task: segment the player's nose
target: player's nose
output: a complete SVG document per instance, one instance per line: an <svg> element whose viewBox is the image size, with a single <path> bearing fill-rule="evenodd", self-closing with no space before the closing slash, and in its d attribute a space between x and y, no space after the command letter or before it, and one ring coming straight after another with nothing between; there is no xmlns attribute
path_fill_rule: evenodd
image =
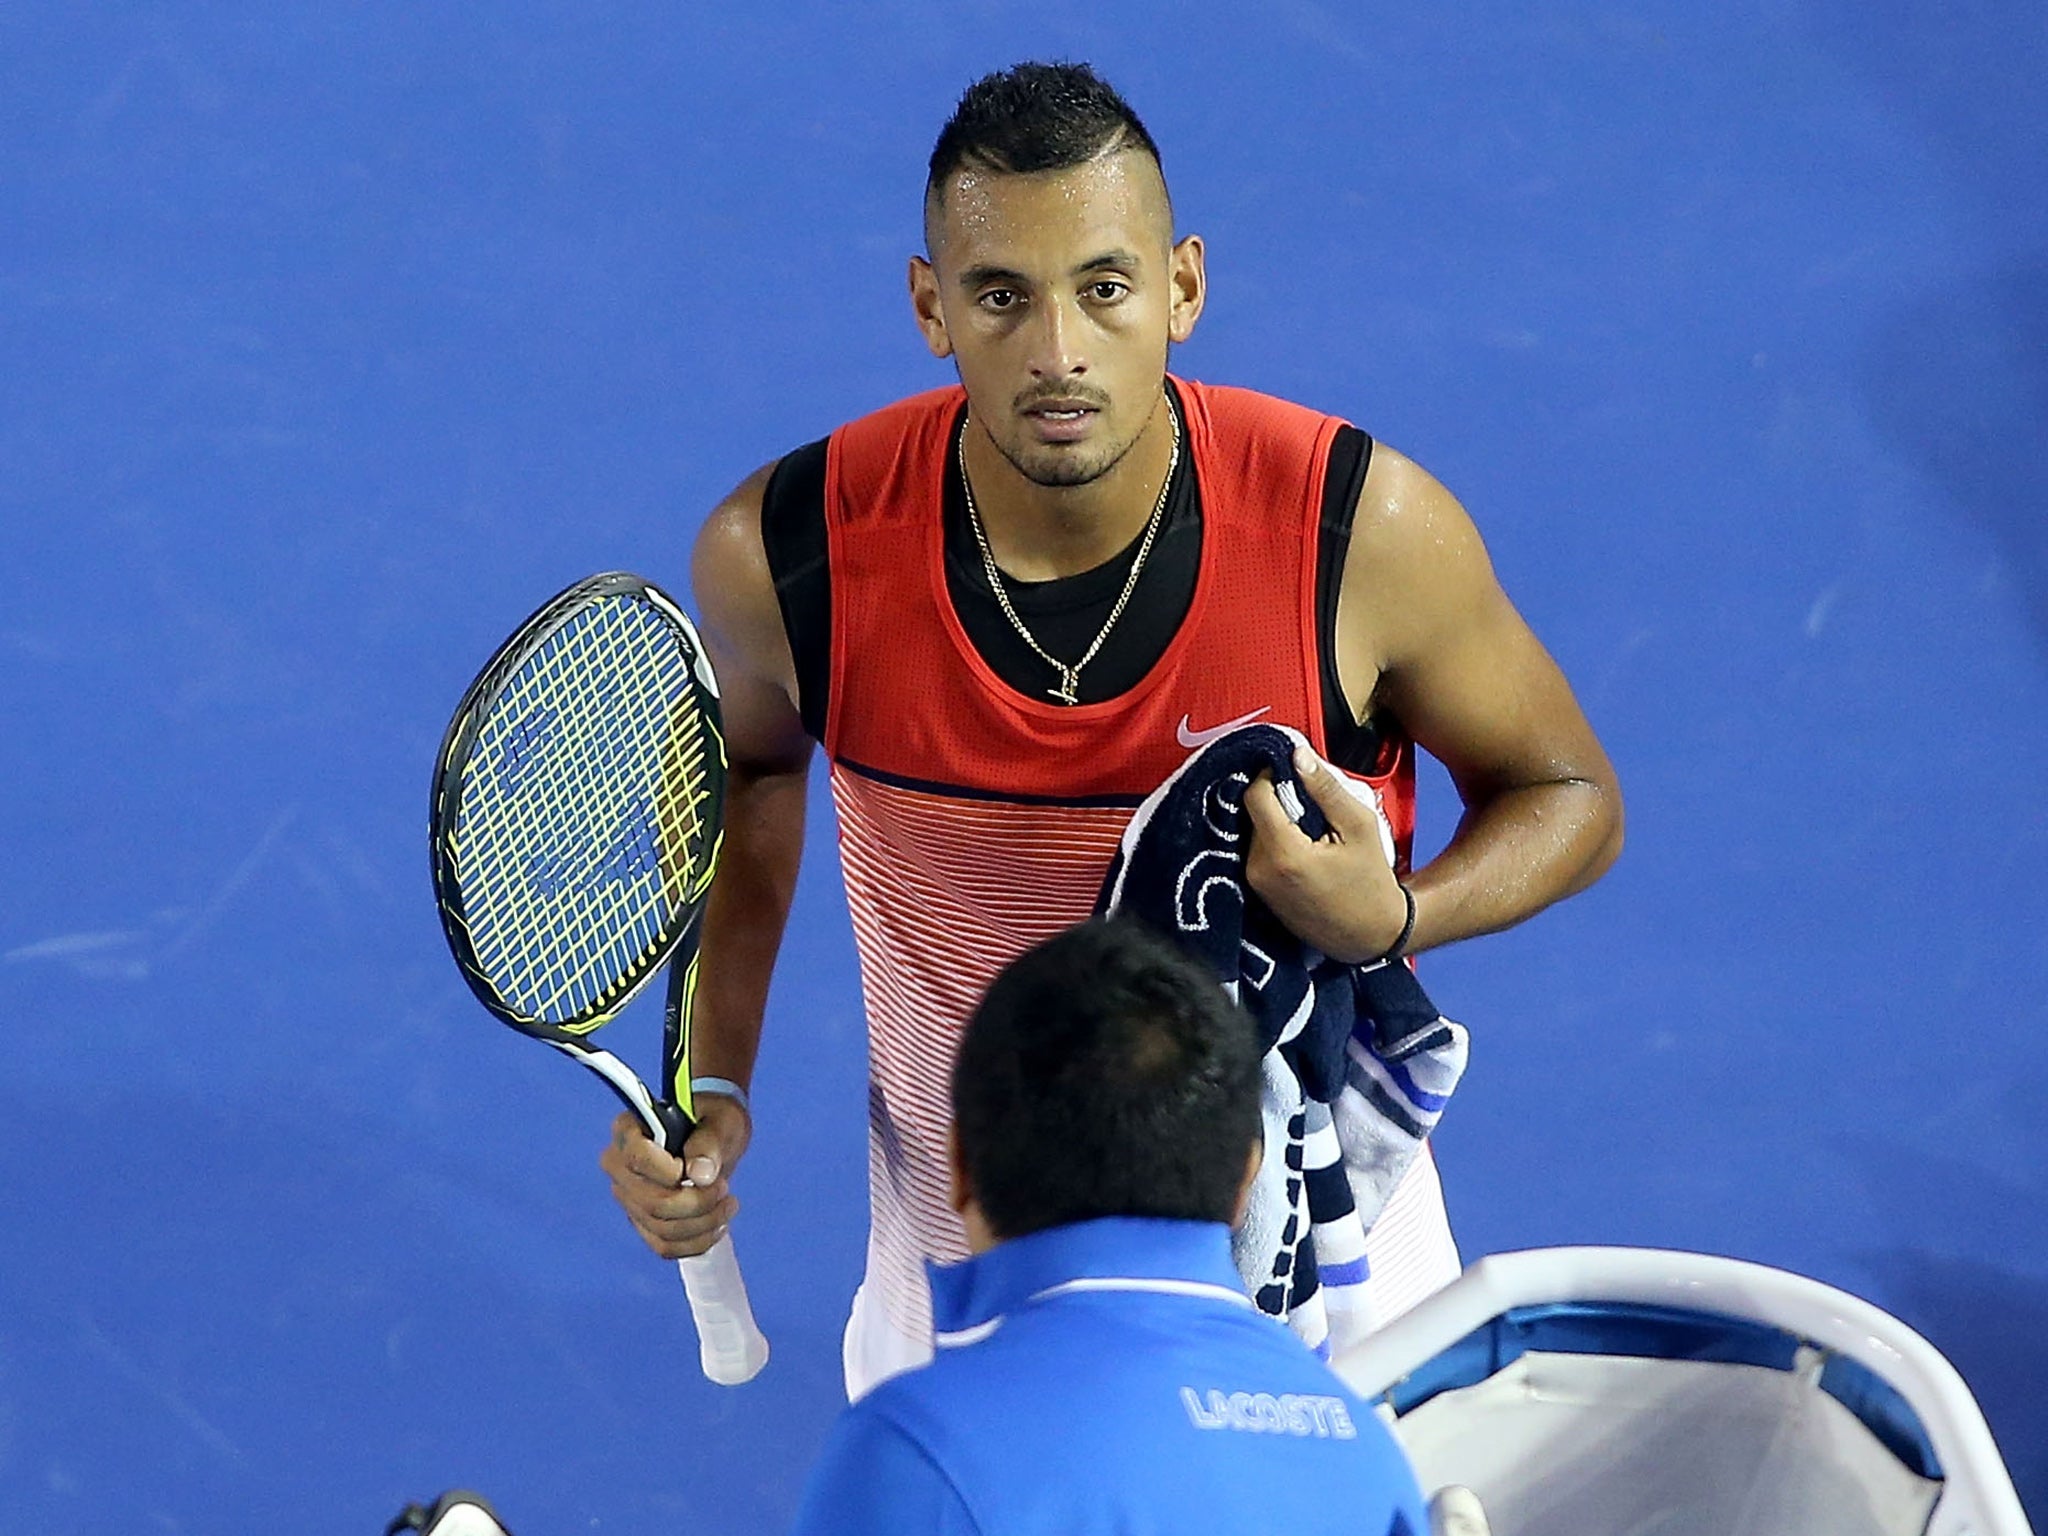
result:
<svg viewBox="0 0 2048 1536"><path fill-rule="evenodd" d="M1068 304L1053 299L1041 305L1035 317L1029 361L1033 375L1042 378L1069 378L1086 372L1088 365L1080 345L1082 328Z"/></svg>

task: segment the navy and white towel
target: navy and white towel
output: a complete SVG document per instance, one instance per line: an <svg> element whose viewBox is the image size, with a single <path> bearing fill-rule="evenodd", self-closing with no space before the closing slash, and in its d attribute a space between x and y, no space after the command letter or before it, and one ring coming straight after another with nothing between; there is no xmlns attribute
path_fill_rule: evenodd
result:
<svg viewBox="0 0 2048 1536"><path fill-rule="evenodd" d="M1251 831L1243 794L1261 772L1270 772L1283 805L1308 836L1324 836L1328 824L1292 768L1293 751L1306 740L1293 729L1263 724L1239 728L1202 747L1144 802L1127 828L1098 902L1098 913L1129 915L1166 934L1207 965L1254 1020L1263 1048L1266 1155L1234 1247L1239 1269L1261 1310L1286 1318L1304 1340L1324 1355L1343 1348L1377 1325L1368 1298L1366 1236L1436 1123L1466 1064L1467 1031L1438 1014L1405 962L1350 965L1327 958L1283 928L1243 881L1243 855ZM1339 773L1337 778L1374 809L1390 863L1394 842L1372 789Z"/></svg>

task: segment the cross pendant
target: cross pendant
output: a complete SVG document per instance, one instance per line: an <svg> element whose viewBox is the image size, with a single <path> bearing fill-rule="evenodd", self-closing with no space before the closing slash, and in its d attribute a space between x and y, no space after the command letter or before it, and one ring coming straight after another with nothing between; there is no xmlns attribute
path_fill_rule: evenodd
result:
<svg viewBox="0 0 2048 1536"><path fill-rule="evenodd" d="M1048 694L1064 704L1071 706L1078 704L1078 674L1077 669L1060 666L1061 677L1059 685L1048 690Z"/></svg>

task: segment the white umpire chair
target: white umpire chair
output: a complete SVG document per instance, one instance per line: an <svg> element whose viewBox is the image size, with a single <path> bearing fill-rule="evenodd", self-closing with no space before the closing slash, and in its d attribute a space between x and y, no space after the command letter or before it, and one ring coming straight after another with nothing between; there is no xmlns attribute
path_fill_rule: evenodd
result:
<svg viewBox="0 0 2048 1536"><path fill-rule="evenodd" d="M1495 1536L2032 1536L1983 1414L1953 1367L1917 1333L1871 1304L1810 1279L1742 1261L1671 1251L1581 1247L1493 1255L1333 1363L1360 1394L1385 1403L1426 1490L1461 1484L1476 1493Z"/></svg>

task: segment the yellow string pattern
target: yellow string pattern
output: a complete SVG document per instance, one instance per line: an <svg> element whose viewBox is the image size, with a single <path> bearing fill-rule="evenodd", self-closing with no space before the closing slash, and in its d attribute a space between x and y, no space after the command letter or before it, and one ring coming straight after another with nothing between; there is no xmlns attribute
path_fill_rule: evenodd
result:
<svg viewBox="0 0 2048 1536"><path fill-rule="evenodd" d="M472 949L480 969L508 1005L528 1018L572 1028L595 1027L611 1014L649 971L679 910L708 884L718 842L706 754L722 750L700 715L686 660L669 625L632 593L596 598L554 631L487 702L460 782L458 820L448 844Z"/></svg>

